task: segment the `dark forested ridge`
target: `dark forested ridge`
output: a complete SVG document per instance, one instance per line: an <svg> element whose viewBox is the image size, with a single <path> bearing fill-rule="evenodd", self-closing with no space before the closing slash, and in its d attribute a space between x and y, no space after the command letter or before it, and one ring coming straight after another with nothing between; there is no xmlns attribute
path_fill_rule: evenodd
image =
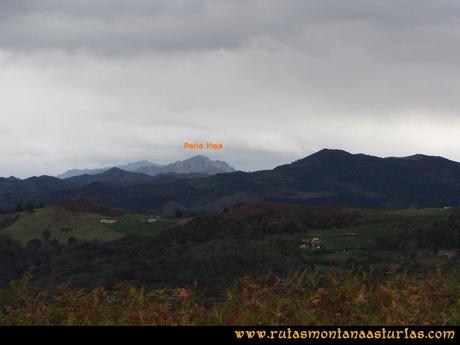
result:
<svg viewBox="0 0 460 345"><path fill-rule="evenodd" d="M310 204L330 204L363 207L427 207L458 206L460 202L460 164L440 157L417 155L400 158L382 158L360 154L355 155L339 150L322 150L301 160L269 170L250 173L236 172L204 177L198 174L174 174L153 176L113 169L97 175L85 175L62 180L46 176L36 177L24 180L8 179L0 179L0 208L12 208L18 203L48 203L69 199L90 198L108 206L125 208L131 210L150 209L167 214L179 209L197 211L221 211L238 202L271 201Z"/></svg>

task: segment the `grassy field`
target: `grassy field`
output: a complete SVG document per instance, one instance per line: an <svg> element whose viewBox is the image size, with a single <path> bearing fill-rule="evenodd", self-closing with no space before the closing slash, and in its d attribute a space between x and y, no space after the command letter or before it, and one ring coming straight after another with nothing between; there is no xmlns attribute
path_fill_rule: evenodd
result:
<svg viewBox="0 0 460 345"><path fill-rule="evenodd" d="M38 209L31 213L23 212L14 216L18 219L10 225L12 219L16 219L10 215L8 219L9 223L5 220L6 225L2 230L0 227L0 234L12 237L25 245L31 240L37 239L44 243L51 243L54 239L59 243L67 243L71 237L82 240L89 240L112 241L123 237L128 234L135 234L143 236L153 236L161 230L174 226L176 222L172 220L160 220L155 223L143 223L142 220L148 216L140 214L127 214L112 218L119 221L114 224L103 224L100 222L102 215L92 212L72 212L56 205Z"/></svg>
<svg viewBox="0 0 460 345"><path fill-rule="evenodd" d="M357 210L363 218L360 225L341 229L311 230L308 231L308 237L320 237L323 244L330 250L334 250L371 249L374 243L376 234L386 231L400 223L411 222L415 222L420 224L437 219L446 218L449 213L438 209L429 208L425 209L406 209L390 210L368 209L361 209Z"/></svg>
<svg viewBox="0 0 460 345"><path fill-rule="evenodd" d="M37 209L32 213L21 213L19 219L14 223L1 231L1 234L10 236L24 244L33 239L38 239L43 242L49 242L55 239L60 243L66 243L72 237L84 240L91 240L112 241L124 236L110 227L100 223L101 216L94 213L76 213L70 212L57 206L44 207L46 208ZM46 236L46 232L50 233L47 241Z"/></svg>
<svg viewBox="0 0 460 345"><path fill-rule="evenodd" d="M377 249L378 245L378 235L387 232L402 223L409 223L421 225L428 224L437 219L444 219L448 217L449 213L440 209L430 208L423 209L403 209L393 210L371 209L361 209L357 210L362 217L361 224L351 227L340 229L310 229L298 241L307 240L313 237L319 237L321 241L321 250L317 251L306 248L305 252L306 258L310 258L313 253L315 255L317 264L324 266L341 266L352 263L358 265L369 262L377 262L380 264L374 265L375 269L379 266L388 267L393 264L399 264L404 258L400 250L385 250ZM418 264L431 268L447 260L442 258L436 257L433 252L426 252L416 254Z"/></svg>
<svg viewBox="0 0 460 345"><path fill-rule="evenodd" d="M145 215L137 214L128 214L121 217L118 223L112 225L111 228L119 233L126 235L131 234L142 236L155 236L158 232L163 230L168 229L176 225L176 221L172 220L163 220L161 219L156 222L152 223L143 223L142 220L147 217Z"/></svg>
<svg viewBox="0 0 460 345"><path fill-rule="evenodd" d="M362 249L360 250L369 249L373 249L376 243L375 237L380 232L386 231L393 225L386 223L373 223L369 224L367 223L362 225L342 229L332 230L329 229L325 230L311 230L307 232L306 238L319 237L321 240L322 247L330 251L344 251Z"/></svg>

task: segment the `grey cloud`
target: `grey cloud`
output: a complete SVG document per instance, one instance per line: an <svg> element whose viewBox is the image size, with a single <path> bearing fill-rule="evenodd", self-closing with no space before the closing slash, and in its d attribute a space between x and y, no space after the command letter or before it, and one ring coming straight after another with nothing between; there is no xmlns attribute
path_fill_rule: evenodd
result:
<svg viewBox="0 0 460 345"><path fill-rule="evenodd" d="M119 54L153 50L235 49L259 39L284 42L293 40L301 34L321 30L326 26L342 28L359 23L367 24L363 32L356 31L357 44L368 44L376 34L386 48L389 40L396 40L406 37L429 34L427 38L436 46L436 32L445 35L449 27L455 27L460 15L460 2L449 0L430 1L426 0L393 0L381 1L373 0L329 1L307 0L256 0L252 1L242 0L231 1L217 0L160 0L156 1L136 0L131 1L113 0L85 0L81 1L61 0L7 0L0 3L0 48L14 50L59 49L73 51L84 50L96 53ZM326 46L337 43L332 37L327 37L322 44Z"/></svg>
<svg viewBox="0 0 460 345"><path fill-rule="evenodd" d="M185 154L180 148L182 141L216 139L229 148L214 158L227 159L238 168L255 170L285 163L323 147L335 147L384 155L399 155L417 152L438 154L460 159L453 147L460 146L459 124L460 100L457 94L460 87L460 2L455 0L161 0L2 0L0 4L0 122L9 132L0 133L0 155L3 159L0 174L58 173L67 168L99 166L139 159L169 161ZM17 138L21 139L21 147L7 146Z"/></svg>

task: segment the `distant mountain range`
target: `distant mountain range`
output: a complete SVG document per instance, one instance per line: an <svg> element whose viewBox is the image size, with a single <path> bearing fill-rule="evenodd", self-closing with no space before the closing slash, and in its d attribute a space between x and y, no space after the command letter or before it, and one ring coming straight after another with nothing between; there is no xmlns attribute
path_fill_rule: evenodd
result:
<svg viewBox="0 0 460 345"><path fill-rule="evenodd" d="M67 178L65 181L75 187L81 187L96 182L104 183L104 184L112 186L126 186L140 184L159 184L168 183L184 179L196 178L209 176L209 174L203 173L163 173L155 174L154 176L136 172L131 172L117 168L112 168L97 175L88 175L88 174Z"/></svg>
<svg viewBox="0 0 460 345"><path fill-rule="evenodd" d="M162 174L167 174L171 173L176 174L191 174L214 175L214 174L232 172L236 170L225 162L217 160L213 161L202 155L198 155L182 161L177 161L168 165L156 164L146 160L137 162L134 162L119 166L94 169L75 169L69 170L64 173L57 176L59 178L64 179L84 175L98 175L114 168L130 172L140 173L152 176L156 176Z"/></svg>
<svg viewBox="0 0 460 345"><path fill-rule="evenodd" d="M57 176L59 178L64 179L77 176L86 175L95 175L100 174L115 167L114 166L110 167L91 169L72 169L65 172ZM144 160L145 161L134 162L123 165L116 166L116 168L127 171L134 172L139 169L149 166L156 166L161 167L162 165L157 164Z"/></svg>
<svg viewBox="0 0 460 345"><path fill-rule="evenodd" d="M239 171L212 175L191 172L200 169L208 171L207 161L200 156L190 162L177 162L166 166L169 170L161 168L155 176L114 168L95 175L88 174L65 179L43 176L21 180L9 178L0 178L0 208L14 207L15 203L38 202L48 203L69 199L88 198L107 206L138 210L151 209L168 215L179 209L198 211L220 211L237 203L257 201L271 201L310 204L332 204L365 207L427 207L460 206L460 163L440 157L420 155L398 158L394 157L382 158L361 154L352 154L339 150L324 149L303 159L273 169L248 173ZM175 171L190 172L178 175Z"/></svg>

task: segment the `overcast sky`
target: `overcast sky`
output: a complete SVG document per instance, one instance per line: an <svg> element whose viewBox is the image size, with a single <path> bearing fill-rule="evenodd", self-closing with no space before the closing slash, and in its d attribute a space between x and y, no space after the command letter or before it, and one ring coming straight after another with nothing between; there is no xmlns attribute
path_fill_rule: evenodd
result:
<svg viewBox="0 0 460 345"><path fill-rule="evenodd" d="M0 176L55 175L67 169L98 167L145 159L163 164L200 153L215 159L221 159L242 170L263 169L290 162L325 147L384 156L401 156L419 153L439 155L460 161L460 1L454 0L163 0L0 0ZM182 148L184 141L211 141L224 144L224 151L189 152Z"/></svg>

